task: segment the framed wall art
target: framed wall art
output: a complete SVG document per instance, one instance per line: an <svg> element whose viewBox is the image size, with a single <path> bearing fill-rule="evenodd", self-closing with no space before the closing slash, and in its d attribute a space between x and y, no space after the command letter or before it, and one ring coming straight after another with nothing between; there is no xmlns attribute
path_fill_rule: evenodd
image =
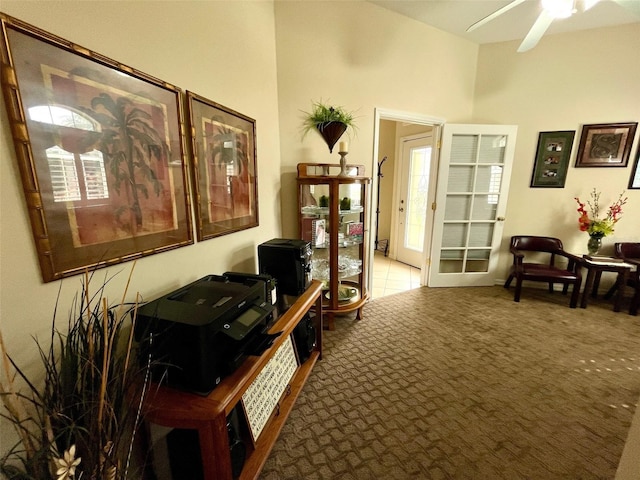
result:
<svg viewBox="0 0 640 480"><path fill-rule="evenodd" d="M42 275L45 282L79 273L88 268L103 267L193 243L184 137L182 133L181 92L178 88L11 17L1 14L3 31L2 46L2 86Z"/></svg>
<svg viewBox="0 0 640 480"><path fill-rule="evenodd" d="M187 90L187 95L192 147L194 160L193 179L198 240L204 240L258 226L258 207L256 165L255 120Z"/></svg>
<svg viewBox="0 0 640 480"><path fill-rule="evenodd" d="M640 189L640 143L637 149L636 156L629 183L629 189Z"/></svg>
<svg viewBox="0 0 640 480"><path fill-rule="evenodd" d="M635 133L638 123L599 124L583 125L578 152L575 167L626 167L629 159Z"/></svg>
<svg viewBox="0 0 640 480"><path fill-rule="evenodd" d="M538 142L531 182L530 187L564 188L572 147L575 135L575 131L555 131L551 132L540 132Z"/></svg>

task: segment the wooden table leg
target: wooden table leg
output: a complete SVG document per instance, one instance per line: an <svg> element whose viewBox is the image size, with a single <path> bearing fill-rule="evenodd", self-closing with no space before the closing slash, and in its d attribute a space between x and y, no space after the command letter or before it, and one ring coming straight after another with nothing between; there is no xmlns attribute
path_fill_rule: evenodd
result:
<svg viewBox="0 0 640 480"><path fill-rule="evenodd" d="M624 291L627 281L628 274L629 270L625 269L617 275L616 283L618 283L616 297L614 303L614 311L619 312L621 308L622 301L624 296Z"/></svg>
<svg viewBox="0 0 640 480"><path fill-rule="evenodd" d="M632 298L629 310L630 315L637 315L638 313L638 309L640 306L640 285L638 285L638 282L640 282L640 276L637 280L636 284L635 293Z"/></svg>
<svg viewBox="0 0 640 480"><path fill-rule="evenodd" d="M602 274L602 270L598 269L595 273L594 277L592 290L591 295L593 298L597 298L598 291L601 278Z"/></svg>
<svg viewBox="0 0 640 480"><path fill-rule="evenodd" d="M589 293L592 289L594 282L595 268L587 268L588 271L583 292L582 291L582 296L580 306L582 308L586 308L588 299Z"/></svg>

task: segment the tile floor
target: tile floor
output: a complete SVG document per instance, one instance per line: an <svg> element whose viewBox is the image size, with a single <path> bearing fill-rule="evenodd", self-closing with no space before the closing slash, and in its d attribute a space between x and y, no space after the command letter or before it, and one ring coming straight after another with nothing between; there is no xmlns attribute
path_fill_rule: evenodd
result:
<svg viewBox="0 0 640 480"><path fill-rule="evenodd" d="M415 268L410 266L390 259L381 252L376 251L374 255L372 297L374 299L393 294L402 292L420 287L420 269Z"/></svg>

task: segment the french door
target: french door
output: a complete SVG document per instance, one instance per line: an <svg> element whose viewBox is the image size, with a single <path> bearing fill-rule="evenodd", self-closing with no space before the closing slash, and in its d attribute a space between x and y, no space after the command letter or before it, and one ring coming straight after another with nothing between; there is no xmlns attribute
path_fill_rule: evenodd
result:
<svg viewBox="0 0 640 480"><path fill-rule="evenodd" d="M445 124L443 128L436 196L436 203L429 269L428 285L433 287L456 286L487 286L495 284L497 261L502 235L517 130L517 126L491 125L467 125Z"/></svg>

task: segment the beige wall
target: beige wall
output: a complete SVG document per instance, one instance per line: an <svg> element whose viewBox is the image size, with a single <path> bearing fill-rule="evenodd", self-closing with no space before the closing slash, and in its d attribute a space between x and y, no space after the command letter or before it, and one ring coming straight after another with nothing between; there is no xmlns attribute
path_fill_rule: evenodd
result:
<svg viewBox="0 0 640 480"><path fill-rule="evenodd" d="M505 239L517 234L551 235L561 238L566 248L577 253L586 252L587 234L578 231L575 195L586 201L593 187L602 192L601 202L606 209L628 186L640 134L636 133L631 159L627 168L574 168L582 124L640 122L640 68L640 22L622 26L544 37L537 47L523 54L516 53L518 41L480 46L474 106L474 121L518 125L517 141L504 234ZM529 188L539 131L577 130L565 188ZM640 190L631 190L626 193L629 199L614 235L603 240L604 252L611 252L613 242L640 241ZM504 272L511 259L504 253L501 264Z"/></svg>
<svg viewBox="0 0 640 480"><path fill-rule="evenodd" d="M391 236L391 218L392 214L391 210L393 198L394 175L396 151L396 121L381 120L379 134L379 146L377 162L380 162L386 155L387 159L381 167L383 177L378 179L378 169L377 164L372 176L374 188L379 188L379 199L380 205L378 238L381 240L390 240ZM376 227L373 224L372 229Z"/></svg>
<svg viewBox="0 0 640 480"><path fill-rule="evenodd" d="M231 270L256 272L256 248L259 243L280 235L280 162L273 5L269 2L52 2L26 2L2 1L2 11L184 89L188 89L257 120L258 172L260 226L254 228L141 259L137 262L128 300L139 290L146 301L208 274L218 274ZM7 344L22 366L36 358L31 335L43 335L49 329L59 283L42 284L5 110L1 104L0 189L1 228L0 233L0 281L1 329ZM121 297L125 280L132 263L107 269L109 274L120 273L109 286L107 294L114 303ZM80 286L80 277L76 276L62 281L60 321L64 324L71 296Z"/></svg>
<svg viewBox="0 0 640 480"><path fill-rule="evenodd" d="M287 236L297 236L295 168L298 162L325 162L338 163L339 157L335 152L332 156L321 137L312 132L302 141L300 133L302 111L308 111L313 101L322 99L355 111L359 127L357 136L350 141L349 162L367 165L367 176L376 176L373 160L374 109L381 108L426 114L456 122L470 121L476 65L477 45L388 11L368 2L354 1L335 2L295 1L279 1L275 3L276 19L276 42L278 54L278 82L282 161L283 232Z"/></svg>

